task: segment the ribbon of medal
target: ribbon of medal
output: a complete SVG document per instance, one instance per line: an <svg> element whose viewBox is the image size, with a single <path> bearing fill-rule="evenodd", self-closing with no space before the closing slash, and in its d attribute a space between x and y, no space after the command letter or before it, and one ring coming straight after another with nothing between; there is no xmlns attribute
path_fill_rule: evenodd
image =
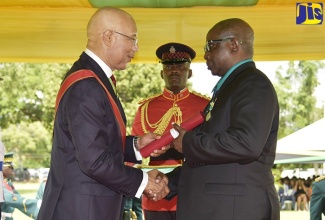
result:
<svg viewBox="0 0 325 220"><path fill-rule="evenodd" d="M209 105L207 109L206 116L205 120L208 121L211 117L211 112L217 99L217 98L213 99L209 102Z"/></svg>

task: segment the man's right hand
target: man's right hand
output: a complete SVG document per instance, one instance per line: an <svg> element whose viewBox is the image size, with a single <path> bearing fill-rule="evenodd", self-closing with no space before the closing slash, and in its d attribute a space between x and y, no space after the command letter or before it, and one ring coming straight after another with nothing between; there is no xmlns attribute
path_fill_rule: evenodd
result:
<svg viewBox="0 0 325 220"><path fill-rule="evenodd" d="M168 183L168 178L162 173L157 170L152 170L147 172L149 177L149 180L147 185L145 189L143 194L148 198L151 200L156 201L157 201L163 198L169 193L169 189L167 185Z"/></svg>

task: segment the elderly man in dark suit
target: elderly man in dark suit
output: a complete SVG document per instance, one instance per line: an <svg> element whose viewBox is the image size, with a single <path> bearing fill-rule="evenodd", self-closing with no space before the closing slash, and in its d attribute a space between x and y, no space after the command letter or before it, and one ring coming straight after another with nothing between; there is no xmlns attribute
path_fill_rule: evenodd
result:
<svg viewBox="0 0 325 220"><path fill-rule="evenodd" d="M249 24L239 18L234 18L221 21L211 28L206 37L205 53L204 57L211 73L221 77L215 87L213 97L205 110L206 118L200 128L192 131L187 131L176 125L174 127L181 135L172 143L176 149L184 154L185 161L182 167L169 175L169 184L179 182L178 189L177 220L215 219L222 220L280 220L280 207L271 170L275 157L279 119L279 107L276 93L268 77L257 69L253 60L253 47L254 33ZM176 172L181 170L178 182ZM177 188L169 188L173 193Z"/></svg>
<svg viewBox="0 0 325 220"><path fill-rule="evenodd" d="M50 170L43 198L43 202L38 216L38 220L118 220L122 218L123 204L123 197L140 197L144 191L152 199L156 200L165 196L168 191L165 181L155 182L158 171L154 170L147 173L135 168L123 164L126 160L135 162L142 157L137 157L138 149L160 137L151 133L140 137L126 136L125 128L126 120L124 112L115 90L115 80L111 71L125 69L127 64L135 55L138 50L137 39L137 26L132 16L120 9L106 7L97 10L88 23L87 32L88 41L86 49L67 74L61 86L56 103L56 116L54 124L54 131Z"/></svg>

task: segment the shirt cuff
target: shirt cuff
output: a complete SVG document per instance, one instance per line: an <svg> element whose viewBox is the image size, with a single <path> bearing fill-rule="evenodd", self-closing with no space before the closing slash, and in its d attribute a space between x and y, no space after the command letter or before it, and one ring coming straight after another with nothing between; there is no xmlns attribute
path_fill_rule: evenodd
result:
<svg viewBox="0 0 325 220"><path fill-rule="evenodd" d="M148 181L148 175L145 171L141 171L143 172L143 179L141 184L135 196L136 198L140 198L143 193L143 190L144 192L146 185L147 187Z"/></svg>
<svg viewBox="0 0 325 220"><path fill-rule="evenodd" d="M136 159L139 161L140 160L142 160L142 156L140 152L137 148L134 143L135 143L133 140L133 147ZM135 136L134 139L136 138Z"/></svg>

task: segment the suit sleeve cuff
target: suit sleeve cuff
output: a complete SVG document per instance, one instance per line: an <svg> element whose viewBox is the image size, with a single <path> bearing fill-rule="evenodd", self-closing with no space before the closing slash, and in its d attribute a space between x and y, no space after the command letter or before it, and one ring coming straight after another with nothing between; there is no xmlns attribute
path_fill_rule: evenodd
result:
<svg viewBox="0 0 325 220"><path fill-rule="evenodd" d="M139 188L135 196L136 198L140 198L148 183L148 174L146 172L142 171L143 173L143 179Z"/></svg>

